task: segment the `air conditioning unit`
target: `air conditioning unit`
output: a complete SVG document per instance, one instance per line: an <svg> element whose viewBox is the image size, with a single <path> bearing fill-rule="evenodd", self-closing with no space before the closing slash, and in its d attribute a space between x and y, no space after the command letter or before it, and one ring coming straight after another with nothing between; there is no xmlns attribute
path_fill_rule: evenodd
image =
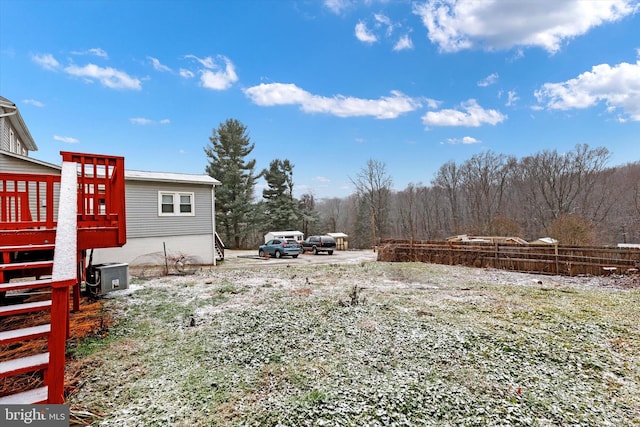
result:
<svg viewBox="0 0 640 427"><path fill-rule="evenodd" d="M89 294L96 296L97 295L103 295L113 291L127 289L128 285L128 264L124 263L107 263L101 264L93 265L87 275L86 288Z"/></svg>

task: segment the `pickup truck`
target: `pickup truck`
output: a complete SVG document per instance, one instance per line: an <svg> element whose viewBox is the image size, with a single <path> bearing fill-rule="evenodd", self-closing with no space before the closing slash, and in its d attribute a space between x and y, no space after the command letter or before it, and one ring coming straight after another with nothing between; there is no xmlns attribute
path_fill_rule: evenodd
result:
<svg viewBox="0 0 640 427"><path fill-rule="evenodd" d="M332 255L336 247L336 242L334 238L329 236L308 236L301 244L302 253L309 251L316 255L321 252L326 252L330 255Z"/></svg>

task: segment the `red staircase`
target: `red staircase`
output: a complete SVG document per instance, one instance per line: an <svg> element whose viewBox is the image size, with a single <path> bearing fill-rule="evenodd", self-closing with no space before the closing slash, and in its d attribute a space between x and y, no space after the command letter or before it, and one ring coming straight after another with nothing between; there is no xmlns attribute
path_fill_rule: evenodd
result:
<svg viewBox="0 0 640 427"><path fill-rule="evenodd" d="M62 152L63 163L75 163L77 175L77 216L71 230L78 229L74 245L75 260L68 260L68 253L55 253L58 222L63 223L63 218L58 218L58 212L68 212L63 207L70 200L60 200L60 194L64 194L60 175L49 175L0 172L0 327L0 378L16 377L41 373L42 380L37 387L25 390L18 389L6 396L0 396L0 404L64 403L64 382L65 350L69 327L69 304L71 299L74 311L79 310L80 284L84 280L86 264L85 255L87 250L94 248L118 247L126 244L126 233L124 191L124 157ZM15 348L32 340L46 339L46 350L13 358ZM77 277L52 279L55 258L57 262L75 262ZM20 316L33 318L35 313L36 325L25 325ZM13 330L5 326L9 324L21 326Z"/></svg>

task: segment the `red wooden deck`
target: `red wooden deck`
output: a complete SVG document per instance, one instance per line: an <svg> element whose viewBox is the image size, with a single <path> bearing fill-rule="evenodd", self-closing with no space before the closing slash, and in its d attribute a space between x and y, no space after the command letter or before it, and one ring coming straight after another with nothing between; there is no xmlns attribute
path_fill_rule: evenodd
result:
<svg viewBox="0 0 640 427"><path fill-rule="evenodd" d="M80 284L85 276L85 254L88 249L124 246L126 242L124 157L66 152L61 152L62 161L76 163L78 184L77 213L77 278L70 280L34 280L52 273L59 206L66 201L60 200L61 176L56 174L0 173L0 303L12 292L27 292L34 289L51 289L51 301L16 304L4 303L0 308L0 317L16 316L28 312L50 310L51 325L39 325L36 330L30 327L0 332L0 346L48 336L48 352L5 361L0 352L0 378L36 371L44 372L44 386L31 390L18 390L10 396L0 396L0 403L63 403L65 351L69 317L69 288L74 290L74 309L79 309Z"/></svg>

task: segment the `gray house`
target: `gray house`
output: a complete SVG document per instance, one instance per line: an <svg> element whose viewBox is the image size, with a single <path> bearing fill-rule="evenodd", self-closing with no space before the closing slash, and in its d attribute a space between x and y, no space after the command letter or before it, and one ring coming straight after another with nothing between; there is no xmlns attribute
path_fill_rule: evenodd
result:
<svg viewBox="0 0 640 427"><path fill-rule="evenodd" d="M224 257L223 246L216 233L215 214L215 188L221 182L207 175L125 170L125 193L127 236L127 243L121 248L96 249L92 260L94 264L117 262L133 264L161 264L167 261L174 262L182 257L188 258L192 264L214 265ZM24 123L16 106L5 98L0 97L0 172L47 174L61 175L61 166L37 160L29 156L29 151L36 151L37 147Z"/></svg>
<svg viewBox="0 0 640 427"><path fill-rule="evenodd" d="M16 105L4 97L0 96L0 150L28 156L30 151L38 149L24 122Z"/></svg>
<svg viewBox="0 0 640 427"><path fill-rule="evenodd" d="M198 264L213 265L224 257L223 250L215 232L215 187L221 183L207 175L152 172L125 170L125 195L127 230L127 243L121 248L99 249L94 255L94 263L117 262L154 264L157 259L164 260L165 251L172 260L183 256Z"/></svg>

